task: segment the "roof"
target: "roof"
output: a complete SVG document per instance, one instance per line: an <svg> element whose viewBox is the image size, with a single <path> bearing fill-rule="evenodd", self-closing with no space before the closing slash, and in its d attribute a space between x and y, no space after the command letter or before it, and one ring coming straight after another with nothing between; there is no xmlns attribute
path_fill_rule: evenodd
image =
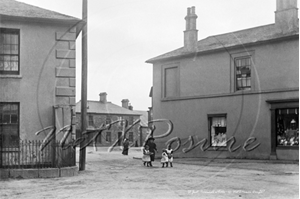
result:
<svg viewBox="0 0 300 199"><path fill-rule="evenodd" d="M87 113L105 114L118 115L134 115L138 116L142 114L139 112L127 109L112 103L111 102L103 103L99 101L87 101ZM80 113L81 111L81 101L80 101L76 103L76 113Z"/></svg>
<svg viewBox="0 0 300 199"><path fill-rule="evenodd" d="M3 16L17 17L37 19L51 19L56 20L75 21L79 21L80 19L66 15L56 12L48 10L35 6L13 0L0 0L0 15Z"/></svg>
<svg viewBox="0 0 300 199"><path fill-rule="evenodd" d="M197 46L197 51L195 52L188 51L183 47L175 50L156 57L150 59L145 62L152 63L163 60L176 58L184 56L188 56L195 55L195 53L201 53L213 51L218 50L226 50L229 48L231 48L251 44L255 44L261 42L272 40L280 39L293 36L299 36L299 29L291 31L284 33L280 31L280 30L276 28L275 24L271 24L248 29L218 35L210 36L204 39L198 41Z"/></svg>

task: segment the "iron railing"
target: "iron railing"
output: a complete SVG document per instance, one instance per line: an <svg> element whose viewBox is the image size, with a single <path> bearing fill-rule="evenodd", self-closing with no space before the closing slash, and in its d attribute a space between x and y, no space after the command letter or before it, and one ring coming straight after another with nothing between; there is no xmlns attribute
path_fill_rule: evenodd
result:
<svg viewBox="0 0 300 199"><path fill-rule="evenodd" d="M59 145L59 142L54 143L56 144L51 143L47 145L40 151L41 147L42 141L38 140L21 140L14 145L11 145L7 147L0 147L0 168L12 168L16 169L37 168L56 168L72 166L76 166L76 152L73 147L63 148Z"/></svg>

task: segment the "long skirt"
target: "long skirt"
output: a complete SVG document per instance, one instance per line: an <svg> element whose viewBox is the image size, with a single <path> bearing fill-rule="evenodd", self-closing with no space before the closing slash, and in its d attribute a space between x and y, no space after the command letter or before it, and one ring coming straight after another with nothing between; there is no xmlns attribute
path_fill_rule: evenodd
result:
<svg viewBox="0 0 300 199"><path fill-rule="evenodd" d="M124 148L122 152L123 155L128 155L128 151L129 149L128 148Z"/></svg>
<svg viewBox="0 0 300 199"><path fill-rule="evenodd" d="M150 157L151 161L154 161L155 157L155 153L151 154Z"/></svg>

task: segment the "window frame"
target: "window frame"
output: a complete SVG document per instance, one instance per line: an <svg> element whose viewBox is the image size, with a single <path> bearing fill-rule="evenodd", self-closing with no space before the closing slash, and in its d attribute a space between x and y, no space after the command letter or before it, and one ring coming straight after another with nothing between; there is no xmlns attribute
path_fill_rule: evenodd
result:
<svg viewBox="0 0 300 199"><path fill-rule="evenodd" d="M16 128L17 130L17 134L18 140L16 140L16 145L11 146L10 143L8 146L4 146L2 135L0 133L0 149L3 148L17 148L15 147L19 148L20 132L20 103L18 102L0 102L0 105L17 105L18 110L17 111L17 117L18 115L17 121L16 123L12 123L8 124L0 123L0 129L1 127L1 126L8 125L14 126L18 127ZM4 118L3 116L2 118ZM11 114L10 115L11 117Z"/></svg>
<svg viewBox="0 0 300 199"><path fill-rule="evenodd" d="M276 150L279 149L285 149L289 150L290 149L295 150L299 150L299 147L291 146L277 146L277 142L276 125L276 109L287 108L299 108L299 98L292 98L288 99L276 99L266 100L266 101L270 106L271 117L270 126L271 124L270 131L270 135L271 141L270 139L271 151L270 155L275 155L276 157Z"/></svg>
<svg viewBox="0 0 300 199"><path fill-rule="evenodd" d="M163 99L173 98L180 97L180 67L179 63L174 63L170 64L164 65L162 67L162 94L161 94ZM166 89L167 84L166 83L166 70L174 68L172 69L176 68L175 81L175 96L168 96L166 95L167 87Z"/></svg>
<svg viewBox="0 0 300 199"><path fill-rule="evenodd" d="M134 140L134 136L133 132L129 132L128 136L129 142L133 142Z"/></svg>
<svg viewBox="0 0 300 199"><path fill-rule="evenodd" d="M247 50L249 51L235 52L230 54L230 76L231 74L230 83L230 88L231 92L250 92L255 90L255 54L254 50ZM245 58L247 57L250 57L250 89L244 90L243 89L239 90L237 88L237 72L235 62L235 60Z"/></svg>
<svg viewBox="0 0 300 199"><path fill-rule="evenodd" d="M244 91L251 90L251 81L252 77L251 68L252 70L251 63L251 56L241 56L243 57L238 57L234 58L235 76L235 90L238 91ZM250 72L246 72L246 80L244 81L242 76L245 75L240 71L243 69L238 70L238 67L241 67L239 68L246 67L247 67ZM242 60L244 60L247 59L249 60L249 66L248 64L239 66L237 66L237 63L236 63L239 59L242 63ZM241 84L241 86L238 85L238 78L240 78ZM248 84L248 78L250 78L250 87ZM247 83L246 84L246 86L242 85L244 84L243 82ZM250 77L248 77L248 73L250 73ZM238 74L239 71L242 74Z"/></svg>
<svg viewBox="0 0 300 199"><path fill-rule="evenodd" d="M0 70L0 75L20 75L20 70L21 72L20 65L20 42L21 44L20 39L20 29L6 28L0 28L0 36L2 32L4 32L12 34L17 34L18 42L18 54L5 54L0 52L0 56L3 55L3 56L7 55L12 56L16 56L18 59L18 70L14 71L10 71Z"/></svg>
<svg viewBox="0 0 300 199"><path fill-rule="evenodd" d="M287 114L285 115L289 115L288 110L295 110L295 114L297 119L296 120L298 135L298 141L299 139L299 107L287 107L289 108L284 107L280 107L280 108L273 109L275 110L275 130L276 142L275 144L277 148L294 147L299 147L299 142L298 145L287 145L283 144L279 144L278 136L282 137L286 137L286 136L280 136L278 132L279 130L279 126L278 128L279 123L278 120L280 116L279 117L281 110L283 113L283 110L287 110ZM282 112L282 120L289 118L283 114ZM286 131L292 131L297 132L295 131L297 130L288 128ZM287 143L289 144L289 141L291 140L287 140ZM283 123L286 124L286 121ZM290 126L288 127L291 127L291 123ZM286 133L285 131L284 133Z"/></svg>
<svg viewBox="0 0 300 199"><path fill-rule="evenodd" d="M111 142L111 132L106 132L106 139L105 137L106 142Z"/></svg>
<svg viewBox="0 0 300 199"><path fill-rule="evenodd" d="M128 119L128 125L132 125L134 122L134 116L129 116Z"/></svg>
<svg viewBox="0 0 300 199"><path fill-rule="evenodd" d="M228 137L227 134L227 127L228 125L227 120L228 122L227 117L227 113L217 113L215 114L207 114L208 130L208 137L209 145L210 147L227 148L228 145L227 144ZM212 123L212 119L218 117L225 117L226 126L224 127L226 127L226 131L225 135L226 135L225 145L223 146L213 146L212 143L213 145L212 140L213 142L212 138L211 129Z"/></svg>
<svg viewBox="0 0 300 199"><path fill-rule="evenodd" d="M105 119L105 123L106 125L111 123L112 121L112 117L109 115L107 115Z"/></svg>
<svg viewBox="0 0 300 199"><path fill-rule="evenodd" d="M94 119L93 115L88 115L88 126L94 126Z"/></svg>

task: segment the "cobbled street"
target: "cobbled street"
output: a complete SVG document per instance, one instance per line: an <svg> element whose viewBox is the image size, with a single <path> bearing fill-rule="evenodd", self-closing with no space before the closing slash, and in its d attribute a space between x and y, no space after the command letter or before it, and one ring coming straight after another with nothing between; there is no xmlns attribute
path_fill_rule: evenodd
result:
<svg viewBox="0 0 300 199"><path fill-rule="evenodd" d="M105 150L94 151L93 148L87 148L86 170L80 172L77 176L71 177L40 179L12 179L0 181L0 199L25 198L100 198L199 198L228 198L232 199L237 198L257 199L258 198L281 199L295 199L299 198L299 167L298 163L245 160L205 160L196 158L182 159L174 159L174 168L162 168L159 159L155 160L152 168L143 166L142 161L137 158L141 157L141 151L131 149L128 156L121 155L121 151L114 151L109 153Z"/></svg>

